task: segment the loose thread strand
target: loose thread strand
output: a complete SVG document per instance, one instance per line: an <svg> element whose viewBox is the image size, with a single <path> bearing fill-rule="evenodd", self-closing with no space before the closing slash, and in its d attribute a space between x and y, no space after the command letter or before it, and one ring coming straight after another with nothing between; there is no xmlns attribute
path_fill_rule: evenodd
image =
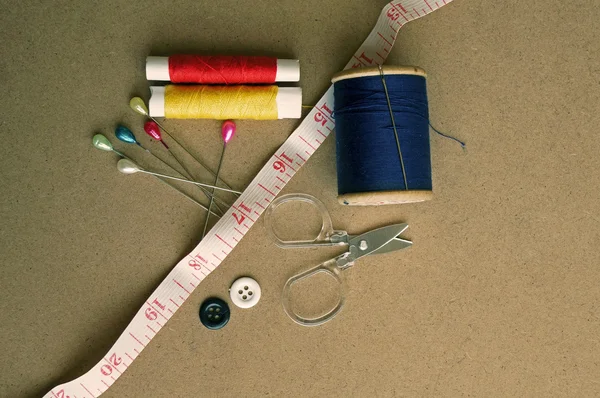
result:
<svg viewBox="0 0 600 398"><path fill-rule="evenodd" d="M466 147L466 143L454 137L443 133L438 130L430 123L429 124L430 128L434 131L439 135L443 137L454 141L460 144L463 149L467 148Z"/></svg>

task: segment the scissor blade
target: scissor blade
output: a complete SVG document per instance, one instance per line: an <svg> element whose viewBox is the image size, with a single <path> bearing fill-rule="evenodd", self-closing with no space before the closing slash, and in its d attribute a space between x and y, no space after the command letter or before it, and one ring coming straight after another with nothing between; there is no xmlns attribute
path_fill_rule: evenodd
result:
<svg viewBox="0 0 600 398"><path fill-rule="evenodd" d="M399 235L408 228L408 224L395 224L370 231L352 238L348 244L360 248L357 258L371 254L377 254L402 248L407 247L405 243L409 241L395 243L392 245L393 249L388 249L384 247L389 244Z"/></svg>
<svg viewBox="0 0 600 398"><path fill-rule="evenodd" d="M379 249L374 251L370 253L371 255L388 253L392 251L401 250L409 247L413 244L411 241L403 239L396 237Z"/></svg>

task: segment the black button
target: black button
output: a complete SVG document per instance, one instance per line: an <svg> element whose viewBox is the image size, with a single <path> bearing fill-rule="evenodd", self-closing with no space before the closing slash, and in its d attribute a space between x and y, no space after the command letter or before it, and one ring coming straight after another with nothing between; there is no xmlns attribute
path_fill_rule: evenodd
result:
<svg viewBox="0 0 600 398"><path fill-rule="evenodd" d="M199 314L202 324L209 329L216 330L222 328L228 323L230 316L229 306L226 302L218 298L209 298L204 301L200 307Z"/></svg>

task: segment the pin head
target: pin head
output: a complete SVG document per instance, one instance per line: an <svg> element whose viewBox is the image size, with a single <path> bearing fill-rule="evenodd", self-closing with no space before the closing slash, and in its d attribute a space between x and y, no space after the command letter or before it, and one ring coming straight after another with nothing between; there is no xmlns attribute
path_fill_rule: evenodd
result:
<svg viewBox="0 0 600 398"><path fill-rule="evenodd" d="M112 151L113 147L109 140L108 141L107 137L102 134L97 134L93 136L92 142L94 147L100 150L107 151Z"/></svg>
<svg viewBox="0 0 600 398"><path fill-rule="evenodd" d="M225 145L226 144L233 138L233 137L236 131L236 125L233 121L229 120L227 120L223 123L222 128L222 137Z"/></svg>
<svg viewBox="0 0 600 398"><path fill-rule="evenodd" d="M127 127L120 125L115 129L115 135L120 141L132 144L138 144L137 140L132 132Z"/></svg>
<svg viewBox="0 0 600 398"><path fill-rule="evenodd" d="M156 122L152 121L149 121L144 124L144 128L145 132L153 138L159 141L162 141L162 138L160 129Z"/></svg>
<svg viewBox="0 0 600 398"><path fill-rule="evenodd" d="M136 112L143 115L148 116L149 114L148 107L147 109L146 105L143 100L139 97L133 97L130 101L129 106Z"/></svg>
<svg viewBox="0 0 600 398"><path fill-rule="evenodd" d="M133 174L138 172L142 169L139 166L132 161L128 159L120 159L117 164L117 167L120 172L124 174Z"/></svg>

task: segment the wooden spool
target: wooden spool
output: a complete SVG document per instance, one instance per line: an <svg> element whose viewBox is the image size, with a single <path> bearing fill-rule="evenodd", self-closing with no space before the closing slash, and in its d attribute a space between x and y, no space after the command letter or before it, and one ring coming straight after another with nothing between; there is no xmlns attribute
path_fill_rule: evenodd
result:
<svg viewBox="0 0 600 398"><path fill-rule="evenodd" d="M343 205L360 206L372 206L392 204L413 203L431 200L434 193L430 190L408 190L397 190L362 192L348 193L338 195L338 202ZM360 77L387 75L415 75L427 77L426 73L423 69L413 66L384 66L380 67L372 67L356 68L342 71L334 75L332 79L332 83L344 80L362 78Z"/></svg>

